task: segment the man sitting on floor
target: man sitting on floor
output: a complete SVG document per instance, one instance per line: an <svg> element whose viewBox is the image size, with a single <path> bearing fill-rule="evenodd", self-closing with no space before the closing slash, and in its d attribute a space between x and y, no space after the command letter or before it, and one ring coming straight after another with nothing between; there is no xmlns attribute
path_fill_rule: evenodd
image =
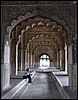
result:
<svg viewBox="0 0 78 100"><path fill-rule="evenodd" d="M23 79L24 77L24 79L28 78L28 83L31 83L31 76L29 72L29 71L28 67L24 73Z"/></svg>

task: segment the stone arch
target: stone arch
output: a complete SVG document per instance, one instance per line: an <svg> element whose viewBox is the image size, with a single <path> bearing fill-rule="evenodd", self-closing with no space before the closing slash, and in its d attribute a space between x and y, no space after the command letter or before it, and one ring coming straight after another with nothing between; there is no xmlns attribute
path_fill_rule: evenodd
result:
<svg viewBox="0 0 78 100"><path fill-rule="evenodd" d="M50 59L50 55L47 53L42 53L39 57L39 58L44 54L48 55Z"/></svg>
<svg viewBox="0 0 78 100"><path fill-rule="evenodd" d="M41 17L39 14L39 17L36 13L35 15L32 13L29 12L24 15L26 16L21 15L17 17L19 18L12 20L11 24L12 25L7 27L7 31L9 34L9 39L14 38L15 35L17 35L17 32L16 32L18 28L16 27L19 26L20 30L21 30L18 36L21 35L26 32L30 32L32 29L34 33L35 30L33 30L37 28L35 27L42 27L41 30L39 29L41 31L44 33L45 31L48 32L48 30L55 32L57 31L58 32L57 36L60 32L61 35L59 35L63 38L62 41L67 43L66 38L67 40L67 30L65 29L65 25L68 25L66 24L65 23L65 21L61 19L57 16L52 16L52 18L50 18L46 16L41 15ZM33 39L37 38L36 34L35 36L33 36L27 40L27 44L28 43ZM57 40L57 42L59 45L60 47L60 43L62 43L61 41L59 44L59 37L56 37L55 40ZM61 23L58 22L62 21L61 22ZM25 24L26 22L26 26ZM24 24L24 28L23 26ZM70 26L66 26L68 27ZM53 34L55 34L54 32ZM54 36L52 37L54 38ZM63 40L64 39L66 40Z"/></svg>
<svg viewBox="0 0 78 100"><path fill-rule="evenodd" d="M39 56L40 66L41 68L43 64L43 67L50 67L51 65L51 60L49 59L51 59L48 53L43 53ZM42 56L45 55L45 57L43 59ZM43 60L45 60L45 64L44 61ZM47 62L48 60L48 64Z"/></svg>
<svg viewBox="0 0 78 100"><path fill-rule="evenodd" d="M10 36L11 32L14 28L15 26L16 28L16 24L17 26L20 22L21 23L27 19L27 20L31 18L31 17L35 18L33 17L38 15L37 14L36 12L38 11L33 11L32 13L30 12L25 12L27 13L23 16L24 15L19 15L18 18L11 21L11 26L8 26L6 30L7 30L7 34L8 32ZM64 19L60 19L57 15L53 15L51 20L54 20L61 24L64 28L66 28L67 33L70 33L70 29L69 25L67 25L66 21ZM44 17L45 19L45 16L41 16ZM49 19L48 16L47 19ZM34 14L34 12L35 12L35 13Z"/></svg>

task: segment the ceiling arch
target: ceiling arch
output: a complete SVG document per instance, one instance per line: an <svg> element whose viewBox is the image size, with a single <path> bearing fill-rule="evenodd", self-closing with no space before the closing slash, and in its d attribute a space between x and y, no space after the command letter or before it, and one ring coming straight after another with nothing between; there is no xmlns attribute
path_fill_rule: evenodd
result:
<svg viewBox="0 0 78 100"><path fill-rule="evenodd" d="M59 49L58 48L62 49L65 42L68 42L66 41L67 35L67 33L64 27L62 26L65 26L65 22L66 21L62 20L62 25L60 24L56 21L54 20L56 19L50 19L46 17L42 16L33 16L33 14L31 13L26 13L25 16L21 15L16 19L18 20L14 20L11 22L11 26L7 27L7 33L8 31L10 35L12 34L13 36L13 33L17 35L18 34L18 37L24 33L25 34L27 34L27 44L33 42L32 49L32 51L36 51L36 49L42 53L44 53L45 53L47 48L48 48L52 49L52 55L56 53L55 52ZM20 28L20 30L19 34L17 32L13 32L15 31L18 29ZM44 48L42 49L46 48L44 51L40 48ZM19 28L16 27L18 26ZM25 46L27 47L26 44ZM38 48L39 46L39 50Z"/></svg>
<svg viewBox="0 0 78 100"><path fill-rule="evenodd" d="M17 19L13 19L11 22L11 24L9 27L8 25L6 31L7 29L7 34L8 32L10 36L13 30L18 24L22 24L23 22L28 20L27 25L29 21L30 23L31 19L32 21L34 17L35 19L33 20L38 20L37 16L38 17L37 13L38 14L37 10L32 11L34 12L26 12L25 15L19 15ZM51 20L57 21L58 24L60 21L61 26L66 29L64 30L67 31L69 34L70 32L69 33L70 29L69 25L65 24L65 20L64 19L60 19L58 16L54 15L53 14L52 19L47 18L49 17L41 16L42 17L40 22L38 22L38 26L43 25L44 27L44 23L41 21L45 21L43 20L46 19L44 20L49 22L46 24L47 27L52 25L49 23ZM31 27L33 28L36 24L37 23L33 23ZM61 31L61 29L57 29L59 30L57 31ZM53 26L54 28L57 26ZM59 26L57 27L59 28ZM27 27L27 29L28 29L28 28Z"/></svg>
<svg viewBox="0 0 78 100"><path fill-rule="evenodd" d="M64 35L66 37L65 33L66 34L65 30L64 32L63 29L61 25L59 25L55 22L54 21L50 22L50 19L48 23L47 24L43 18L41 22L41 19L40 21L41 17L40 18L39 20L39 17L38 17L34 20L30 20L30 25L29 22L27 27L26 25L26 28L21 31L21 33L26 32L29 34L27 35L32 35L38 32L39 33L35 35L30 37L28 40L28 43L30 43L34 41L33 45L32 46L32 51L36 51L36 50L38 47L41 48L44 46L47 47L45 46L52 48L54 53L55 52L59 49L57 49L59 44L59 48L63 46L61 46L62 44L61 45L62 41L61 37L62 39ZM44 25L48 30L49 31L44 30L46 31L38 31L39 27L42 28L43 28ZM34 31L32 30L36 28L31 26L35 25L37 29L38 30L34 30ZM52 26L53 28L53 29L56 29L56 31L54 30L52 32L52 30L50 32L50 29L52 29ZM58 31L59 30L60 30L65 34L60 34L62 33ZM59 29L57 31L57 28L58 26ZM45 50L43 53L46 52ZM55 26L53 27L53 24ZM33 23L31 22L33 21ZM39 26L38 24L39 22ZM47 32L49 33L46 33Z"/></svg>
<svg viewBox="0 0 78 100"><path fill-rule="evenodd" d="M42 53L39 57L39 58L43 55L45 54L46 55L50 58L50 55L47 53Z"/></svg>
<svg viewBox="0 0 78 100"><path fill-rule="evenodd" d="M51 37L49 37L45 36L43 34L39 36L38 34L35 38L34 36L34 44L33 41L33 37L31 40L32 44L33 42L32 48L33 52L36 48L37 47L38 47L42 46L40 47L44 46L48 46L52 48L53 46L53 48L57 48L57 40L56 42L54 37L53 41ZM43 35L44 36L44 40L43 37ZM48 41L48 39L49 39L49 40Z"/></svg>
<svg viewBox="0 0 78 100"><path fill-rule="evenodd" d="M50 60L53 60L56 55L56 53L54 53L50 47L46 46L46 47L41 48L43 49L39 48L34 52L36 55L36 59L39 60L40 55L44 54L48 54L50 58Z"/></svg>
<svg viewBox="0 0 78 100"><path fill-rule="evenodd" d="M62 39L64 37L64 38L67 38L67 34L66 34L65 30L63 30L63 27L54 21L51 22L51 21L50 22L46 22L45 19L42 19L41 17L37 17L35 20L31 20L30 23L29 22L25 29L24 29L26 32L29 32L28 34L31 32L33 35L35 31L36 33L41 32L45 34L46 33L46 34L51 34L53 36L56 34L56 40L58 38L60 42L60 38L62 36ZM39 19L39 18L41 18ZM41 19L42 19L42 20ZM33 38L34 38L34 37ZM66 39L65 40L66 40Z"/></svg>

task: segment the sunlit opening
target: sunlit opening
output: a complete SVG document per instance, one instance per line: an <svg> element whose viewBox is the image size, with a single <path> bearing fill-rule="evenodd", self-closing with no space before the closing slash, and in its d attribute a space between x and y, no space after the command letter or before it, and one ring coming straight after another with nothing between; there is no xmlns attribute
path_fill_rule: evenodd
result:
<svg viewBox="0 0 78 100"><path fill-rule="evenodd" d="M49 56L48 56L44 54L44 56L43 54L40 58L40 67L49 67L50 65L50 60Z"/></svg>

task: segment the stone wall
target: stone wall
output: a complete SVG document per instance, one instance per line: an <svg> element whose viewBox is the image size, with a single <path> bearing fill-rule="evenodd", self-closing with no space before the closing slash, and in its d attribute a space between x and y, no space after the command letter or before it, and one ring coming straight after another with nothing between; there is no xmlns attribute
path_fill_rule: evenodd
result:
<svg viewBox="0 0 78 100"><path fill-rule="evenodd" d="M25 15L26 12L30 12L32 13L33 11L37 11L37 15L45 16L46 17L52 19L50 20L54 20L61 24L63 27L67 29L66 32L67 30L68 45L72 43L73 41L71 40L73 40L72 36L74 36L76 32L76 28L75 25L76 27L75 21L76 23L76 16L75 12L76 13L75 11L76 7L75 9L76 2L70 1L31 1L33 2L29 1L13 1L15 2L11 1L1 1L1 67L2 65L1 69L2 73L7 70L5 70L4 57L4 48L6 40L10 41L8 39L8 34L6 30L7 26L11 25L11 21L14 19L18 20L17 19L19 15ZM4 81L3 79L2 84L5 84L5 85L2 86L7 86L8 83L9 85L9 80L4 79L6 80L5 81L8 81L6 85ZM2 76L0 77L2 77L6 76L2 74ZM8 66L10 67L9 64ZM8 70L9 72L9 67ZM9 79L9 76L8 77Z"/></svg>

